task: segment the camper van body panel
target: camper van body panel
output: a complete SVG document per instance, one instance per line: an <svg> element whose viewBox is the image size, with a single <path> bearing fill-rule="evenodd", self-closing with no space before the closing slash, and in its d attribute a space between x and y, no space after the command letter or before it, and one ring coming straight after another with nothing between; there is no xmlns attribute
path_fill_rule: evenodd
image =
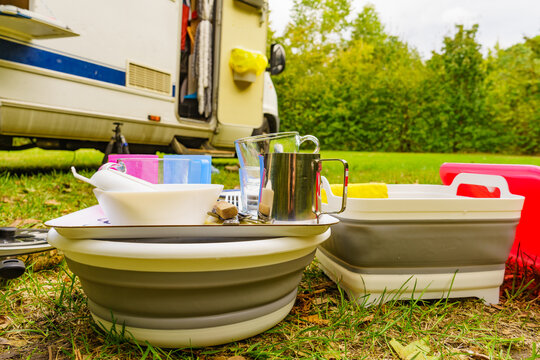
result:
<svg viewBox="0 0 540 360"><path fill-rule="evenodd" d="M267 21L260 10L233 0L217 0L217 8L222 9L215 31L218 46L214 58L219 60L214 69L215 86L212 116L209 120L178 117L181 9L182 1L160 0L150 2L142 0L97 0L90 2L79 0L49 0L47 1L30 1L28 12L66 24L78 36L41 39L32 38L0 28L0 135L106 142L110 139L114 122L123 122L122 131L128 142L153 145L168 145L175 136L208 139L216 146L232 148L234 139L248 135L262 122L263 75L258 76L255 82L247 85L234 81L228 62L232 48L240 47L265 53ZM147 73L155 75L161 80L156 88L130 80L130 75L144 77ZM148 120L150 116L158 117L159 121Z"/></svg>

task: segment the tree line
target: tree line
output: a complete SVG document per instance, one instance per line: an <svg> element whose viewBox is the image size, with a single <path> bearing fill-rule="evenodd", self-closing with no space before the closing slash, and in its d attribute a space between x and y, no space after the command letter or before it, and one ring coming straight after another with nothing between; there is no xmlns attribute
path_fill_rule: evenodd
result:
<svg viewBox="0 0 540 360"><path fill-rule="evenodd" d="M351 20L351 0L294 0L292 19L282 36L278 37L270 31L270 41L283 43L287 51L286 72L273 78L278 95L282 131L296 130L303 134L313 134L319 138L324 148L338 150L417 152L479 152L525 154L540 154L540 36L525 38L519 43L504 49L496 47L483 57L477 40L478 24L468 28L457 24L453 35L444 37L442 50L424 62L416 50L400 39L387 33L373 6L367 6Z"/></svg>

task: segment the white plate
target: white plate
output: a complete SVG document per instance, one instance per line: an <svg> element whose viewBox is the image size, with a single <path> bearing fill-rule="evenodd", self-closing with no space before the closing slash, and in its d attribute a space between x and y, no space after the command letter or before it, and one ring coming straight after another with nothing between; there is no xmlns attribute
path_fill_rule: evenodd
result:
<svg viewBox="0 0 540 360"><path fill-rule="evenodd" d="M44 224L54 228L61 235L70 239L134 239L167 238L250 238L296 236L310 236L324 233L330 226L339 222L339 220L329 215L321 215L318 224L316 220L308 222L283 222L272 224L208 225L143 225L127 226L111 225L99 205L90 207L49 221Z"/></svg>

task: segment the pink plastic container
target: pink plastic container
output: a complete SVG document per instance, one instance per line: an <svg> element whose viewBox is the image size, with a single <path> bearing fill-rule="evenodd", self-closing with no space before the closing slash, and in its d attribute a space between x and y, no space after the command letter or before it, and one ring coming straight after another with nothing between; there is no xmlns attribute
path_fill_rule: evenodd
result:
<svg viewBox="0 0 540 360"><path fill-rule="evenodd" d="M440 176L443 184L449 185L458 173L471 173L501 175L506 179L511 193L524 196L525 200L521 215L521 219L516 231L515 239L511 250L509 259L522 261L526 264L540 269L540 166L528 165L490 164L457 163L443 163L440 168ZM498 193L482 187L471 185L462 185L458 190L458 195L474 197L499 197Z"/></svg>
<svg viewBox="0 0 540 360"><path fill-rule="evenodd" d="M135 177L145 180L154 184L158 184L158 170L159 166L158 160L159 156L150 154L112 154L108 156L108 162L117 162L118 159L123 159L127 166L127 173ZM138 161L135 159L142 159L140 158L149 159L156 159L156 161ZM128 160L133 157L132 161Z"/></svg>

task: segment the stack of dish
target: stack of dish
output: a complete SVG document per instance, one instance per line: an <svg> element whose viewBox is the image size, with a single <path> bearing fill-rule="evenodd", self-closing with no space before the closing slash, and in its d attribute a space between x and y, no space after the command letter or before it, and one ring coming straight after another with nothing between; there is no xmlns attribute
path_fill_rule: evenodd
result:
<svg viewBox="0 0 540 360"><path fill-rule="evenodd" d="M116 327L119 332L125 329L126 336L137 342L147 342L156 346L169 347L217 345L250 337L271 328L285 317L293 306L303 270L313 259L317 247L330 236L329 226L338 222L332 216L323 216L319 222L296 224L242 224L234 226L214 225L112 225L100 206L94 206L45 223L52 228L48 235L49 243L64 252L69 267L80 279L83 290L87 296L89 308L95 321L107 330Z"/></svg>
<svg viewBox="0 0 540 360"><path fill-rule="evenodd" d="M450 186L434 185L388 185L388 198L374 199L359 199L349 198L346 211L336 216L341 222L333 226L331 238L320 246L317 257L324 272L346 290L353 299L362 304L387 301L393 299L478 297L489 303L499 303L499 289L504 279L505 262L513 242L516 227L519 223L524 197L509 193L507 182L501 176L469 174L459 174ZM458 187L463 184L473 184L500 189L500 198L470 198L456 195ZM342 198L332 195L329 184L325 182L325 191L328 197L328 208L333 209L340 207Z"/></svg>

